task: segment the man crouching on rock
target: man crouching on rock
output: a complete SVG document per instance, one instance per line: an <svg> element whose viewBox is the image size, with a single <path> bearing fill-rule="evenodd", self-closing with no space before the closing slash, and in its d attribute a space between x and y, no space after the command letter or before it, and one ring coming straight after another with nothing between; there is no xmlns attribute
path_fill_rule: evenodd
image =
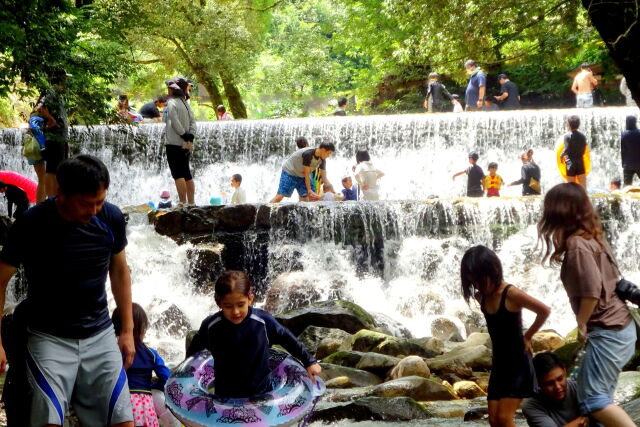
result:
<svg viewBox="0 0 640 427"><path fill-rule="evenodd" d="M536 396L525 400L522 406L522 411L526 418L529 426L534 427L589 427L589 418L581 416L579 409L579 405L577 393L577 382L567 379L567 373L563 364L555 354L551 352L538 353L534 358L533 362L540 389ZM599 424L591 422L593 426Z"/></svg>
<svg viewBox="0 0 640 427"><path fill-rule="evenodd" d="M130 276L125 253L126 239L124 214L115 206L105 201L110 178L105 165L95 157L82 155L62 162L57 170L58 194L25 212L10 229L7 243L0 254L0 314L4 304L7 285L19 266L23 266L28 288L25 311L27 344L23 364L13 359L11 369L26 370L30 391L27 403L30 407L23 425L36 426L61 426L71 405L83 426L133 426L130 396L124 369L131 365L135 353L133 330ZM123 334L116 340L107 305L105 282L109 274L112 291L117 305L123 313ZM0 342L0 372L4 371L7 362L4 349Z"/></svg>

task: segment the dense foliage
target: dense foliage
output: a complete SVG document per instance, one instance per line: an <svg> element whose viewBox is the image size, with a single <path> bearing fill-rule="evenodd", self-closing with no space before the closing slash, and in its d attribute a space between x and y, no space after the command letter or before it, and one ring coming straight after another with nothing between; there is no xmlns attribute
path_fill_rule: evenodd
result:
<svg viewBox="0 0 640 427"><path fill-rule="evenodd" d="M68 98L75 122L104 122L113 112L114 95L126 92L139 103L164 92L163 79L180 73L200 84L196 88L200 106L226 105L236 118L331 114L336 97L345 96L350 99L349 109L364 112L421 111L421 91L428 72L438 71L451 91L462 92L466 79L462 64L468 57L476 60L490 73L489 90L496 90L495 74L506 71L520 86L525 103L534 106L556 106L570 103L569 74L584 60L598 65L605 87L614 90L619 72L601 39L580 0L508 0L498 3L487 0L435 0L425 3L406 0L150 0L5 0L0 15L0 120L7 122L17 96L32 103L54 69L63 68L73 75L69 80Z"/></svg>

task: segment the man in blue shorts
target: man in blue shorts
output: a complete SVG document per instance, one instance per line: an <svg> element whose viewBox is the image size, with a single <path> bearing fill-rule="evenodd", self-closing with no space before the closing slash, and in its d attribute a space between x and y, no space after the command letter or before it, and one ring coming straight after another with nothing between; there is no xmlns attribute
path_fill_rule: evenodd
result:
<svg viewBox="0 0 640 427"><path fill-rule="evenodd" d="M298 193L300 201L308 201L317 200L321 197L313 190L310 175L313 170L318 168L320 173L320 181L323 183L325 192L333 192L333 188L326 176L326 160L335 150L334 144L329 142L325 142L314 148L305 147L294 152L283 164L277 195L271 201L271 203L278 203L285 197L291 197L295 189Z"/></svg>
<svg viewBox="0 0 640 427"><path fill-rule="evenodd" d="M130 398L124 369L131 365L135 353L131 301L131 281L125 253L126 240L124 215L116 206L104 201L109 184L109 174L104 164L95 157L82 155L62 162L57 171L58 195L35 206L18 218L10 230L7 242L0 253L0 311L4 305L7 285L19 266L23 266L28 286L25 311L27 345L22 366L13 361L10 369L26 369L30 392L26 398L30 407L28 419L23 425L36 426L62 426L68 409L71 405L83 426L133 426ZM108 273L116 305L123 311L123 334L116 340L108 309L105 285ZM0 342L0 373L6 368L6 354Z"/></svg>

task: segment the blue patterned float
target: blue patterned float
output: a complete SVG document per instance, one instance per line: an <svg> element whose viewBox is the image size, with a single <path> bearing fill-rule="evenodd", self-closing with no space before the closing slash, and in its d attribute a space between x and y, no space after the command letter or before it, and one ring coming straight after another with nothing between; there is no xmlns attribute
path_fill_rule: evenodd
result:
<svg viewBox="0 0 640 427"><path fill-rule="evenodd" d="M304 417L313 407L317 398L325 392L325 386L321 379L316 377L315 385L309 378L305 369L291 356L281 351L270 349L269 362L272 380L272 392L249 398L224 398L211 393L207 389L213 385L214 373L214 361L208 351L202 351L188 358L174 370L165 386L166 405L176 417L187 427L204 427L230 425L239 425L256 427L277 426L295 423Z"/></svg>

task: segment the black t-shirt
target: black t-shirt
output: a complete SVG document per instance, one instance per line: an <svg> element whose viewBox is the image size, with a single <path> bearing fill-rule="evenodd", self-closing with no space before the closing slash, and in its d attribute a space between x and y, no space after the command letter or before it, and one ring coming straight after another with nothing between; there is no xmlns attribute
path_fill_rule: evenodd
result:
<svg viewBox="0 0 640 427"><path fill-rule="evenodd" d="M509 80L502 84L500 90L501 94L508 93L508 97L502 101L503 109L507 110L518 109L520 108L519 93L518 87L514 83Z"/></svg>
<svg viewBox="0 0 640 427"><path fill-rule="evenodd" d="M483 192L482 184L482 180L485 176L485 175L481 167L476 164L469 167L466 171L468 176L467 189L467 194L472 193Z"/></svg>
<svg viewBox="0 0 640 427"><path fill-rule="evenodd" d="M446 95L450 99L452 98L450 94L444 85L438 81L428 82L426 96L427 100L436 105L440 105L442 101L442 94Z"/></svg>
<svg viewBox="0 0 640 427"><path fill-rule="evenodd" d="M567 169L568 170L584 169L583 155L584 155L587 144L585 135L576 130L566 134L564 138L564 151L561 156L567 155L566 161ZM584 172L579 173L583 174Z"/></svg>
<svg viewBox="0 0 640 427"><path fill-rule="evenodd" d="M346 111L341 108L337 108L333 114L335 116L347 116Z"/></svg>
<svg viewBox="0 0 640 427"><path fill-rule="evenodd" d="M158 118L161 116L159 110L156 105L154 101L149 101L151 102L146 103L142 106L138 112L144 117L142 118Z"/></svg>
<svg viewBox="0 0 640 427"><path fill-rule="evenodd" d="M28 326L35 330L63 338L82 339L92 336L112 325L108 311L105 284L112 256L122 251L127 243L125 231L126 225L123 214L115 205L106 202L101 211L86 224L68 222L59 215L55 205L55 199L49 199L27 211L14 223L9 232L8 240L0 255L1 260L15 267L23 265L28 285L27 302Z"/></svg>

